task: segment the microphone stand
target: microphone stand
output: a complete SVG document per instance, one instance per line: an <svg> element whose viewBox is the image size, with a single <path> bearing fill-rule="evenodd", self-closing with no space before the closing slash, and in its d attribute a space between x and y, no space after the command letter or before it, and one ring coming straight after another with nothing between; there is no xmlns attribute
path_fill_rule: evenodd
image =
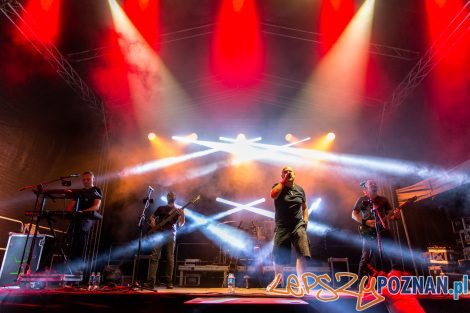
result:
<svg viewBox="0 0 470 313"><path fill-rule="evenodd" d="M372 213L374 217L375 223L375 230L376 232L378 249L379 253L380 267L381 271L383 268L383 249L379 225L382 225L383 228L385 228L385 224L384 224L376 205L371 201L372 205Z"/></svg>
<svg viewBox="0 0 470 313"><path fill-rule="evenodd" d="M151 195L154 190L150 185L147 191L147 195L144 201L144 206L138 222L139 236L138 246L136 258L134 264L133 275L132 280L132 284L131 288L136 288L150 290L156 292L158 291L151 288L144 287L139 281L135 279L136 274L138 275L137 270L138 272L141 255L141 251L143 234L143 225L145 221L146 213L151 201L150 200Z"/></svg>

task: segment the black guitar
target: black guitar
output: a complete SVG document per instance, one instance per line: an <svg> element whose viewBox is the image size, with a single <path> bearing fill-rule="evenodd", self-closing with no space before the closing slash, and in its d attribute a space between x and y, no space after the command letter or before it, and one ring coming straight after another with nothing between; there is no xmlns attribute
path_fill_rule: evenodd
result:
<svg viewBox="0 0 470 313"><path fill-rule="evenodd" d="M400 211L405 207L413 203L417 200L417 196L407 199L405 202L395 209L391 211L382 219L384 224L379 226L379 231L380 233L389 229L389 225L390 221L396 220L400 219ZM358 230L361 236L371 239L375 239L377 236L376 229L361 224L358 226Z"/></svg>
<svg viewBox="0 0 470 313"><path fill-rule="evenodd" d="M177 214L178 214L178 210L183 210L190 205L195 203L200 200L200 195L196 195L195 197L179 209L175 208L172 209L169 213L167 217L163 219L158 221L159 222L154 225L156 226L150 226L150 230L148 232L149 235L159 231L162 231L168 223L172 222Z"/></svg>

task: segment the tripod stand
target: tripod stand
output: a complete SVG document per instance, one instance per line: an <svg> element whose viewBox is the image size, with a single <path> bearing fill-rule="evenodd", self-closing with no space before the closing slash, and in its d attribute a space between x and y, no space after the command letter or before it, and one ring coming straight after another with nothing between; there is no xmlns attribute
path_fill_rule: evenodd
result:
<svg viewBox="0 0 470 313"><path fill-rule="evenodd" d="M154 189L150 186L148 186L146 199L145 197L144 202L144 206L138 222L139 236L138 246L136 258L133 271L132 284L131 288L143 289L150 290L158 292L152 288L144 287L135 277L138 270L141 256L142 243L143 233L143 225L145 221L146 213L151 201L150 197Z"/></svg>

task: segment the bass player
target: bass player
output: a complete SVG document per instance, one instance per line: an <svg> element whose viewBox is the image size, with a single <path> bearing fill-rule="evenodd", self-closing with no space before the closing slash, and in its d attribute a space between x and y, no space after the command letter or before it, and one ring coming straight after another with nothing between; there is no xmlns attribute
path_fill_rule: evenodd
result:
<svg viewBox="0 0 470 313"><path fill-rule="evenodd" d="M159 206L151 216L150 221L151 233L159 233L163 234L163 241L159 240L157 244L153 249L151 255L149 268L146 286L153 289L155 287L156 277L160 257L163 249L167 264L166 268L167 284L167 289L173 289L173 280L174 256L176 237L176 226L182 227L185 222L184 210L176 208L175 207L176 196L174 192L169 192L167 195L167 205L163 206Z"/></svg>

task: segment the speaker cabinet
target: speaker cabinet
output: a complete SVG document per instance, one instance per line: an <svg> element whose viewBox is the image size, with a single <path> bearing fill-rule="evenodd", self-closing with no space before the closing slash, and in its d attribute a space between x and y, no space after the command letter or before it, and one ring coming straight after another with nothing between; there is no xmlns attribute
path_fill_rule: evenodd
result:
<svg viewBox="0 0 470 313"><path fill-rule="evenodd" d="M0 286L15 284L25 245L27 234L10 234L8 241L7 248L5 253L0 271ZM38 234L36 238L31 261L30 272L33 273L39 272L44 270L50 265L53 252L54 240L52 236L42 234ZM27 262L29 254L31 250L31 246L33 239L31 235L29 237L23 260L23 264Z"/></svg>

